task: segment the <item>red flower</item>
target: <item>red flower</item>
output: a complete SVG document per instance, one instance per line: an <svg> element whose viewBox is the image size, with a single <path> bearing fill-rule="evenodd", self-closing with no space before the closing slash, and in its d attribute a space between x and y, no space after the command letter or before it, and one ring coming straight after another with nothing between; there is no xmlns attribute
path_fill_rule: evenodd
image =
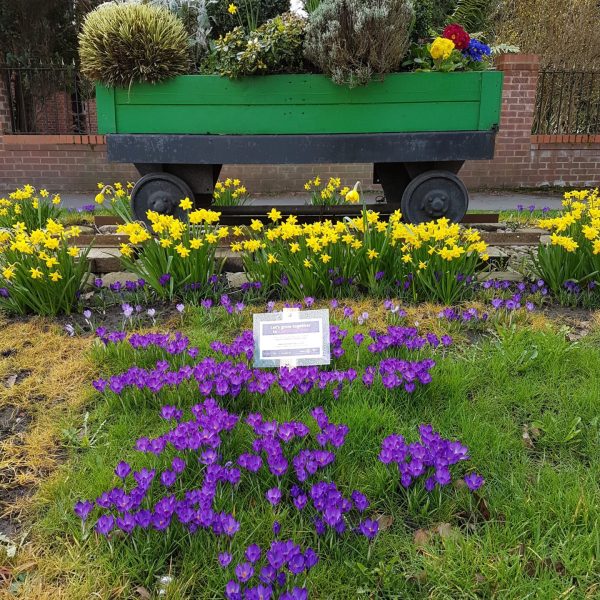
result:
<svg viewBox="0 0 600 600"><path fill-rule="evenodd" d="M442 37L452 40L458 50L463 50L469 47L470 40L470 36L460 25L456 24L450 24L443 29Z"/></svg>

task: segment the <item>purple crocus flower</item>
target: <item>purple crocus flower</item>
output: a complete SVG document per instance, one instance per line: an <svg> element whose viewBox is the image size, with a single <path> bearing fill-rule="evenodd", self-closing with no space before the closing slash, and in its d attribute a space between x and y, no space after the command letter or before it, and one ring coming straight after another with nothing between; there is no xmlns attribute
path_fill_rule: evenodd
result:
<svg viewBox="0 0 600 600"><path fill-rule="evenodd" d="M94 507L94 503L86 500L87 501L79 501L75 504L74 509L75 514L83 521L85 521L90 513Z"/></svg>
<svg viewBox="0 0 600 600"><path fill-rule="evenodd" d="M124 479L128 476L131 471L131 467L130 466L127 462L123 461L119 462L115 469L115 473L119 478Z"/></svg>
<svg viewBox="0 0 600 600"><path fill-rule="evenodd" d="M471 491L475 491L479 489L484 483L484 478L477 474L478 473L473 472L464 477L464 480L467 486Z"/></svg>
<svg viewBox="0 0 600 600"><path fill-rule="evenodd" d="M231 553L225 552L218 554L218 560L221 566L221 567L226 568L230 564L232 560L232 556Z"/></svg>
<svg viewBox="0 0 600 600"><path fill-rule="evenodd" d="M379 525L377 521L369 519L366 519L360 523L359 528L360 533L369 539L373 539L377 534L379 529Z"/></svg>
<svg viewBox="0 0 600 600"><path fill-rule="evenodd" d="M225 596L227 600L241 600L240 584L234 580L230 580L226 585L225 592Z"/></svg>
<svg viewBox="0 0 600 600"><path fill-rule="evenodd" d="M254 569L252 565L248 562L238 564L235 568L235 572L236 576L241 583L244 583L251 579L254 574Z"/></svg>
<svg viewBox="0 0 600 600"><path fill-rule="evenodd" d="M246 549L245 554L246 559L251 563L255 563L260 560L261 554L261 550L260 546L256 544L252 544Z"/></svg>
<svg viewBox="0 0 600 600"><path fill-rule="evenodd" d="M114 517L108 513L104 515L100 516L96 524L95 528L98 533L106 537L114 527L115 523Z"/></svg>
<svg viewBox="0 0 600 600"><path fill-rule="evenodd" d="M265 496L269 503L274 506L278 505L281 500L282 496L281 490L278 488L271 488L266 492Z"/></svg>

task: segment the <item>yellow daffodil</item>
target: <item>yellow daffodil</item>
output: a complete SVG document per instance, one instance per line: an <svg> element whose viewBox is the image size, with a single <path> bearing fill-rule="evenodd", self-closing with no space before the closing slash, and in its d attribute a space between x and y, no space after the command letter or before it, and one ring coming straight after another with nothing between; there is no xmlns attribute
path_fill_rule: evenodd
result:
<svg viewBox="0 0 600 600"><path fill-rule="evenodd" d="M321 261L325 264L329 263L331 260L331 256L327 254L321 254L320 259L321 257Z"/></svg>
<svg viewBox="0 0 600 600"><path fill-rule="evenodd" d="M10 280L14 277L15 273L15 267L13 266L7 266L2 272L3 276L5 279Z"/></svg>
<svg viewBox="0 0 600 600"><path fill-rule="evenodd" d="M177 253L183 258L187 258L190 254L190 250L181 243L174 247L174 248Z"/></svg>
<svg viewBox="0 0 600 600"><path fill-rule="evenodd" d="M187 197L180 201L179 206L182 210L188 211L192 209L193 207L193 202Z"/></svg>
<svg viewBox="0 0 600 600"><path fill-rule="evenodd" d="M270 264L274 264L278 263L278 260L273 254L269 253L267 259L267 263Z"/></svg>
<svg viewBox="0 0 600 600"><path fill-rule="evenodd" d="M68 249L67 252L71 257L75 258L78 256L79 250L77 247L73 246Z"/></svg>
<svg viewBox="0 0 600 600"><path fill-rule="evenodd" d="M360 195L358 191L359 182L357 182L352 190L348 191L345 197L346 202L353 204L359 203L360 199Z"/></svg>
<svg viewBox="0 0 600 600"><path fill-rule="evenodd" d="M303 264L306 269L310 269L312 266L312 262L308 259L304 259L304 260Z"/></svg>
<svg viewBox="0 0 600 600"><path fill-rule="evenodd" d="M373 260L379 256L379 254L376 250L372 249L369 249L367 253L368 258L371 260Z"/></svg>
<svg viewBox="0 0 600 600"><path fill-rule="evenodd" d="M124 243L120 245L120 254L126 257L129 258L133 255L133 248L127 244L125 243Z"/></svg>
<svg viewBox="0 0 600 600"><path fill-rule="evenodd" d="M57 282L62 279L62 275L58 272L56 271L49 274L50 278L53 282Z"/></svg>
<svg viewBox="0 0 600 600"><path fill-rule="evenodd" d="M263 222L257 219L252 219L251 224L251 226L250 226L252 230L258 232L262 230L263 228Z"/></svg>
<svg viewBox="0 0 600 600"><path fill-rule="evenodd" d="M282 213L275 208L272 208L270 212L267 215L274 223L278 221L282 218Z"/></svg>
<svg viewBox="0 0 600 600"><path fill-rule="evenodd" d="M44 276L43 275L42 271L37 268L30 268L30 272L32 280L33 279L40 279Z"/></svg>
<svg viewBox="0 0 600 600"><path fill-rule="evenodd" d="M238 9L236 5L232 3L230 3L228 7L228 13L232 15L234 15L238 13Z"/></svg>
<svg viewBox="0 0 600 600"><path fill-rule="evenodd" d="M45 189L41 189L40 192L40 196L44 198L48 197L49 196L49 192Z"/></svg>
<svg viewBox="0 0 600 600"><path fill-rule="evenodd" d="M298 243L294 242L295 243L290 244L290 250L292 254L294 254L300 251L300 246Z"/></svg>
<svg viewBox="0 0 600 600"><path fill-rule="evenodd" d="M195 250L196 250L203 246L203 243L201 239L197 238L194 238L190 240L190 247Z"/></svg>

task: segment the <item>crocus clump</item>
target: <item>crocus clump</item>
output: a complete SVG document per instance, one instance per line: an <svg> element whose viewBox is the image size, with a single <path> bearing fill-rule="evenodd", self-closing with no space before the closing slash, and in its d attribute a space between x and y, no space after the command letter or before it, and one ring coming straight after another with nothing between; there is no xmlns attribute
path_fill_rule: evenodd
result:
<svg viewBox="0 0 600 600"><path fill-rule="evenodd" d="M407 489L417 481L424 479L424 486L427 491L431 491L437 486L445 486L451 483L452 479L450 467L460 462L470 459L467 447L459 442L445 439L429 425L419 425L420 442L407 443L402 435L393 434L383 439L379 460L385 464L396 463L400 474L400 484ZM465 482L470 489L474 490L479 488L483 483L483 479L475 474L465 477Z"/></svg>
<svg viewBox="0 0 600 600"><path fill-rule="evenodd" d="M296 581L303 573L307 573L318 563L319 559L316 553L312 548L307 548L304 552L301 547L292 540L282 541L275 540L265 552L256 544L249 545L244 552L244 560L233 567L234 578L230 579L225 588L225 599L230 600L238 600L247 599L266 600L275 597L286 600L307 600L309 591L305 588L295 585ZM231 555L227 554L224 561L219 560L222 568L229 569L231 562Z"/></svg>
<svg viewBox="0 0 600 600"><path fill-rule="evenodd" d="M369 332L373 342L368 345L368 351L374 354L379 354L387 351L391 349L397 349L404 348L410 351L420 350L427 346L435 348L441 345L446 347L452 344L452 338L446 334L440 338L433 333L429 333L423 336L419 335L418 330L412 327L388 326L386 333L382 334L375 331Z"/></svg>

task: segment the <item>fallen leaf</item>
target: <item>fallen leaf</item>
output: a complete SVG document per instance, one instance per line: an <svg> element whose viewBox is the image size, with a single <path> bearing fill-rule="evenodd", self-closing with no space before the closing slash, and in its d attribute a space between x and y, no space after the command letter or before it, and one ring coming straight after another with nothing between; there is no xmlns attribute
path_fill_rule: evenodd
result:
<svg viewBox="0 0 600 600"><path fill-rule="evenodd" d="M379 530L384 531L389 530L392 525L394 521L393 517L389 515L381 515L376 518L379 525Z"/></svg>
<svg viewBox="0 0 600 600"><path fill-rule="evenodd" d="M482 516L484 520L489 521L491 517L491 513L490 512L486 501L483 497L479 496L477 496L478 500L478 504L477 505L478 509Z"/></svg>
<svg viewBox="0 0 600 600"><path fill-rule="evenodd" d="M439 536L443 539L450 537L456 533L452 527L449 523L441 523L435 529Z"/></svg>
<svg viewBox="0 0 600 600"><path fill-rule="evenodd" d="M135 592L139 595L138 596L144 600L148 600L152 597L150 593L145 587L139 586L135 588Z"/></svg>
<svg viewBox="0 0 600 600"><path fill-rule="evenodd" d="M525 446L526 447L533 450L534 446L533 441L529 433L529 428L526 424L525 426L524 424L523 429L522 439Z"/></svg>
<svg viewBox="0 0 600 600"><path fill-rule="evenodd" d="M430 539L430 532L422 529L418 529L414 535L413 541L417 547L423 547L429 543Z"/></svg>
<svg viewBox="0 0 600 600"><path fill-rule="evenodd" d="M10 388L14 387L15 384L17 380L17 374L12 374L5 379L4 383L5 387L10 389Z"/></svg>

